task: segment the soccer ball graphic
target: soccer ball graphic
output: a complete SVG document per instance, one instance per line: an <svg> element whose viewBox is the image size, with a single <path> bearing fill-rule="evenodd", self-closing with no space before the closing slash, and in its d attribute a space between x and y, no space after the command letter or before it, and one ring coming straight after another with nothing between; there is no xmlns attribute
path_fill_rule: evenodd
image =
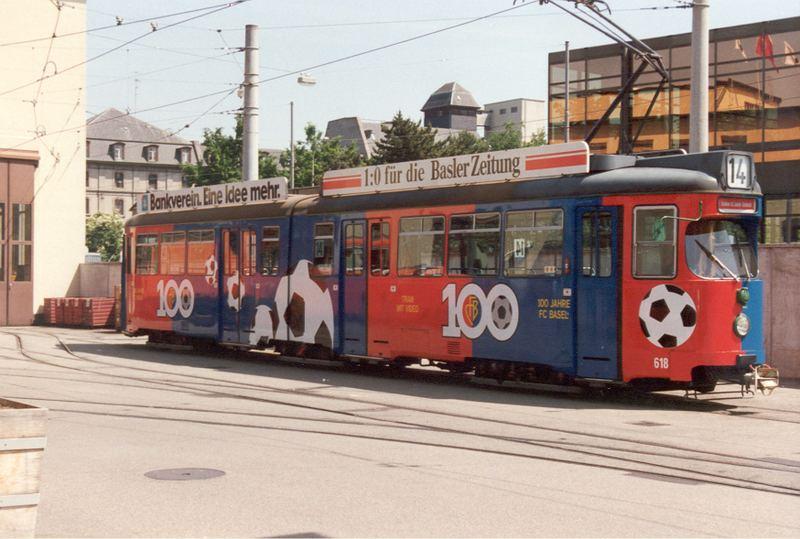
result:
<svg viewBox="0 0 800 539"><path fill-rule="evenodd" d="M501 330L508 328L512 321L513 317L513 310L511 302L506 296L499 295L493 302L491 307L492 311L492 319L495 326L496 327Z"/></svg>
<svg viewBox="0 0 800 539"><path fill-rule="evenodd" d="M205 262L205 278L206 282L212 286L216 286L216 278L218 267L216 259L213 253Z"/></svg>
<svg viewBox="0 0 800 539"><path fill-rule="evenodd" d="M661 284L654 287L648 292L640 303L639 314L639 319L642 331L647 339L653 344L661 348L673 348L681 345L689 339L696 327L697 315L696 307L690 295L677 286Z"/></svg>
<svg viewBox="0 0 800 539"><path fill-rule="evenodd" d="M238 270L226 280L227 298L227 303L230 308L236 311L240 311L242 298L245 296L245 285L241 280Z"/></svg>
<svg viewBox="0 0 800 539"><path fill-rule="evenodd" d="M323 290L319 284L311 278L310 273L313 264L307 260L300 260L290 276L282 276L276 289L274 308L263 305L257 305L251 331L250 343L255 345L265 338L283 340L322 345L329 348L333 347L334 324L333 303L330 290Z"/></svg>
<svg viewBox="0 0 800 539"><path fill-rule="evenodd" d="M334 325L333 304L330 290L324 290L310 277L310 271L313 265L309 260L300 260L291 275L291 279L287 276L282 277L275 292L275 307L278 323L275 333L276 338L312 344L316 343L329 347L333 346Z"/></svg>

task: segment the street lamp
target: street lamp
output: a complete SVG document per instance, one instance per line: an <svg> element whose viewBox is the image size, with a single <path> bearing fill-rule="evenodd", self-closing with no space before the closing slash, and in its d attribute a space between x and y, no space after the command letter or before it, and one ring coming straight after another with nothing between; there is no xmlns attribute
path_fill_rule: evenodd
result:
<svg viewBox="0 0 800 539"><path fill-rule="evenodd" d="M313 76L308 73L303 72L299 75L297 79L298 84L308 86L312 86L316 84L316 80Z"/></svg>
<svg viewBox="0 0 800 539"><path fill-rule="evenodd" d="M290 172L290 182L289 186L290 190L294 188L295 180L295 152L294 129L294 102L290 100ZM308 73L301 73L297 79L297 83L303 86L312 86L316 84L316 79Z"/></svg>

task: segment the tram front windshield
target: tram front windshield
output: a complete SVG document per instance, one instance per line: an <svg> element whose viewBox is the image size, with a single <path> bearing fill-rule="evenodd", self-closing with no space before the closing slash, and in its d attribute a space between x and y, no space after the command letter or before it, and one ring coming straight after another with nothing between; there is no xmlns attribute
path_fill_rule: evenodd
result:
<svg viewBox="0 0 800 539"><path fill-rule="evenodd" d="M687 263L692 272L703 278L724 279L754 278L758 271L754 247L754 228L743 222L732 220L702 220L688 224L685 239Z"/></svg>

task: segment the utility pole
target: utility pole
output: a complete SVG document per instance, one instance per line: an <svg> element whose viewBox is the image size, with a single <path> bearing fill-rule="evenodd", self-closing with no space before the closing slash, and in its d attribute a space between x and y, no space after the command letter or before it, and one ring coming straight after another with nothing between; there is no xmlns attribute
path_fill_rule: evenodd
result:
<svg viewBox="0 0 800 539"><path fill-rule="evenodd" d="M690 153L703 152L708 151L708 116L709 58L709 40L708 13L710 0L694 0L692 16L692 40L691 44L692 54L691 79L690 138Z"/></svg>
<svg viewBox="0 0 800 539"><path fill-rule="evenodd" d="M565 90L564 125L564 142L570 142L569 108L570 92L569 83L570 85L569 68L570 60L569 41L565 41L565 69L564 67Z"/></svg>
<svg viewBox="0 0 800 539"><path fill-rule="evenodd" d="M294 102L290 100L290 163L290 179L289 188L292 189L294 188L295 180L295 154L294 131Z"/></svg>
<svg viewBox="0 0 800 539"><path fill-rule="evenodd" d="M257 181L259 173L258 167L259 157L258 153L259 133L259 60L258 25L246 25L245 34L245 52L243 122L242 181Z"/></svg>

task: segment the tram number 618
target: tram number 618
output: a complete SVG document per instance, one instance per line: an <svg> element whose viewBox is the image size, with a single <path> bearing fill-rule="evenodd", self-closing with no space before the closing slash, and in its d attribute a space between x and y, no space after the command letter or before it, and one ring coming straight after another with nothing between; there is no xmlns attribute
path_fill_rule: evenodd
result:
<svg viewBox="0 0 800 539"><path fill-rule="evenodd" d="M667 357L657 357L653 359L653 367L656 369L668 369L669 367L669 358Z"/></svg>

